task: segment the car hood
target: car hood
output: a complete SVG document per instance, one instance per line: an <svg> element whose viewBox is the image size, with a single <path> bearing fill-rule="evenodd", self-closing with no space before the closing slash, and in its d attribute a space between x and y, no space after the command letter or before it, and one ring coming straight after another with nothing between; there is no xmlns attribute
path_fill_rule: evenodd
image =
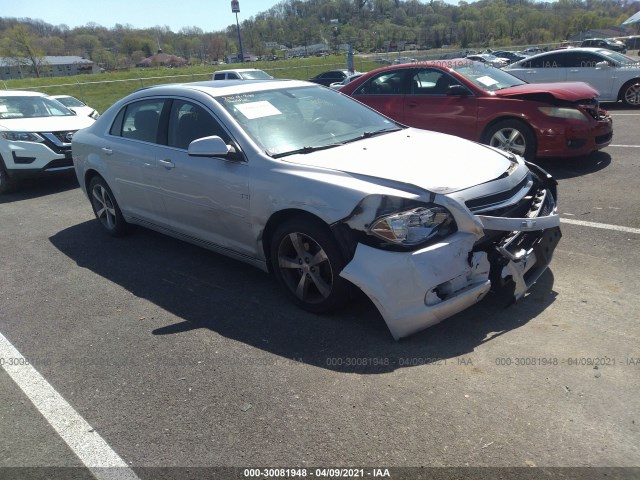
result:
<svg viewBox="0 0 640 480"><path fill-rule="evenodd" d="M94 123L93 119L85 115L73 115L75 116L53 117L25 118L5 119L0 119L0 129L25 132L48 132L74 130L78 130L89 126Z"/></svg>
<svg viewBox="0 0 640 480"><path fill-rule="evenodd" d="M379 178L416 186L432 192L446 193L464 189L493 180L502 175L513 164L507 155L492 148L454 136L423 130L410 128L361 140L338 147L306 154L293 155L282 159L287 162L316 167L332 169L359 176Z"/></svg>
<svg viewBox="0 0 640 480"><path fill-rule="evenodd" d="M598 96L599 92L585 82L556 82L554 83L534 83L526 84L510 87L495 91L496 96L503 97L516 97L534 94L547 94L552 96L559 100L568 101L577 101Z"/></svg>

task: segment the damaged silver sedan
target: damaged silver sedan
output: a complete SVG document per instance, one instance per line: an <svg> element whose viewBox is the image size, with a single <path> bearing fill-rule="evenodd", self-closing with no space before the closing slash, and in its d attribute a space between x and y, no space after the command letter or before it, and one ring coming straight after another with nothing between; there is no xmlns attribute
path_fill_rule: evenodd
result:
<svg viewBox="0 0 640 480"><path fill-rule="evenodd" d="M140 90L117 102L90 127L78 132L73 138L73 156L79 183L91 202L96 217L108 233L117 237L127 232L130 224L141 225L225 254L272 272L291 301L310 312L328 312L346 304L355 285L368 295L379 310L395 340L432 325L480 301L492 288L519 300L548 266L560 236L556 202L556 183L547 173L517 156L455 137L406 127L337 92L302 81L276 81L223 81L158 86Z"/></svg>

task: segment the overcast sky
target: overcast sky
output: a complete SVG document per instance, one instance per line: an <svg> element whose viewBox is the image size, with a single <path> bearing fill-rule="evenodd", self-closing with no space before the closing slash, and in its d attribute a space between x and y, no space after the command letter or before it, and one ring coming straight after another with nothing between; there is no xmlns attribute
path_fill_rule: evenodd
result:
<svg viewBox="0 0 640 480"><path fill-rule="evenodd" d="M67 24L70 28L85 25L92 22L111 29L116 24L129 24L136 28L143 28L168 25L173 32L177 32L184 27L196 26L206 32L222 30L235 22L235 15L231 11L230 0L66 0L1 0L0 16L7 17L39 19L53 25ZM238 17L240 22L268 9L281 1L279 0L239 0L240 10ZM457 4L458 0L447 0L447 3Z"/></svg>

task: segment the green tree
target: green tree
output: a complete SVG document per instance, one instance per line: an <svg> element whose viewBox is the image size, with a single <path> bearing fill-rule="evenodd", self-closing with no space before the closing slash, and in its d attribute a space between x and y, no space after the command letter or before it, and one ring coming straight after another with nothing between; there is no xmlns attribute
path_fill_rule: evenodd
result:
<svg viewBox="0 0 640 480"><path fill-rule="evenodd" d="M16 25L5 31L0 48L1 54L15 64L29 66L32 70L37 79L40 77L43 64L45 63L45 52L37 44L37 38L25 25Z"/></svg>

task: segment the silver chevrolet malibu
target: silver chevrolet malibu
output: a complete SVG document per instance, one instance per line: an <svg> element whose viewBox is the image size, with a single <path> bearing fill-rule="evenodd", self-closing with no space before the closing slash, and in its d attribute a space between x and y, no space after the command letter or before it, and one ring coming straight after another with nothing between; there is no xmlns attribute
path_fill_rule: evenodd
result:
<svg viewBox="0 0 640 480"><path fill-rule="evenodd" d="M77 177L105 231L120 237L132 223L156 230L246 262L274 274L288 298L310 312L325 312L344 306L354 286L360 288L377 307L396 340L430 326L480 301L492 289L519 300L546 269L561 235L556 210L556 183L545 171L515 155L452 136L406 127L331 89L299 81L223 81L156 86L138 91L115 103L93 125L74 134L72 149Z"/></svg>

